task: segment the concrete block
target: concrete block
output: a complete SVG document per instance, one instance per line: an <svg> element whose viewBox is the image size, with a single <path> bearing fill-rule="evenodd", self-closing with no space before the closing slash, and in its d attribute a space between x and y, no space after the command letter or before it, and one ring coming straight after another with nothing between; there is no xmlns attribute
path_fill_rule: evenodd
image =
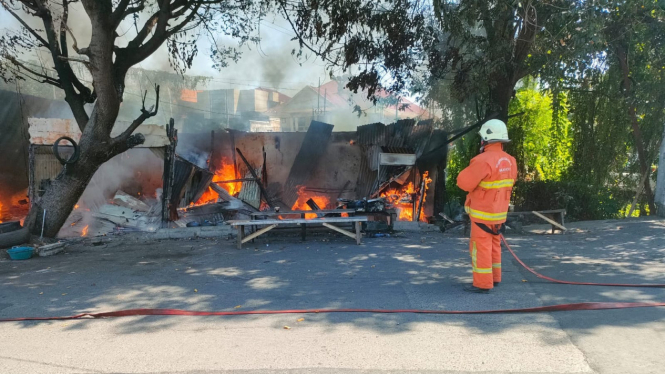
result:
<svg viewBox="0 0 665 374"><path fill-rule="evenodd" d="M57 242L59 243L55 243L42 246L35 249L36 253L41 257L45 257L50 256L57 254L61 252L65 249L67 243L63 242Z"/></svg>

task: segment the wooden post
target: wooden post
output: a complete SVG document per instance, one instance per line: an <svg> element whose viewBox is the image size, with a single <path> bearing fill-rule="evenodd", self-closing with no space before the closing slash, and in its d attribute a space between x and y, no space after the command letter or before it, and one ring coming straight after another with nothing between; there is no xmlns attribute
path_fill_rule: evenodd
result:
<svg viewBox="0 0 665 374"><path fill-rule="evenodd" d="M237 238L237 249L241 249L242 247L243 240L244 234L244 226L242 225L238 225L237 228L238 233Z"/></svg>
<svg viewBox="0 0 665 374"><path fill-rule="evenodd" d="M301 223L301 237L302 241L305 241L306 239L306 225L305 223ZM305 214L303 213L301 213L301 218L304 219L305 219Z"/></svg>
<svg viewBox="0 0 665 374"><path fill-rule="evenodd" d="M421 214L424 197L425 196L426 178L424 178L424 175L421 175L421 179L420 194L418 202L418 207L414 219L417 223L419 220L420 214Z"/></svg>
<svg viewBox="0 0 665 374"><path fill-rule="evenodd" d="M357 245L360 245L361 243L361 222L356 222L356 228L355 226L356 232L355 230L356 236L355 234L356 238Z"/></svg>
<svg viewBox="0 0 665 374"><path fill-rule="evenodd" d="M29 146L29 166L28 164L29 172L29 181L28 196L30 204L30 208L31 210L37 199L35 184L36 183L35 178L35 145L31 144Z"/></svg>

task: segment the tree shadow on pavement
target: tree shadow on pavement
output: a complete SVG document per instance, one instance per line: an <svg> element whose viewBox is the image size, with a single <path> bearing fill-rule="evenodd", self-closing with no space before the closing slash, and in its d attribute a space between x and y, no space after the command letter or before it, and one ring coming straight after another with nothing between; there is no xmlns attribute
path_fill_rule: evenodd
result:
<svg viewBox="0 0 665 374"><path fill-rule="evenodd" d="M0 262L0 317L51 316L141 308L164 308L212 311L353 308L384 309L473 310L524 308L563 303L621 301L665 301L665 289L569 286L547 283L526 272L504 251L504 282L488 295L466 294L461 288L471 280L466 238L449 236L438 233L409 233L398 237L367 239L359 247L341 237L319 234L302 243L294 236L269 237L236 251L233 242L222 240L145 241L129 238L114 240L103 246L73 245L62 255L23 262ZM665 226L639 221L620 229L605 229L592 233L507 238L516 252L528 265L548 276L576 281L627 283L665 283ZM476 333L491 334L509 330L526 331L537 326L544 329L540 339L551 345L566 344L560 335L551 335L547 332L558 327L558 322L549 314L452 315L379 314L348 313L307 315L208 317L132 317L113 320L114 331L121 334L151 333L185 324L211 329L261 323L267 327L280 328L302 317L328 331L349 327L381 334L394 334L408 332L426 324L446 324L463 327ZM560 312L578 320L582 333L604 325L633 326L665 320L665 312L661 307L636 313L630 311ZM86 329L100 320L68 321L64 328L72 330ZM46 323L62 326L62 322L22 322L21 327L30 328Z"/></svg>

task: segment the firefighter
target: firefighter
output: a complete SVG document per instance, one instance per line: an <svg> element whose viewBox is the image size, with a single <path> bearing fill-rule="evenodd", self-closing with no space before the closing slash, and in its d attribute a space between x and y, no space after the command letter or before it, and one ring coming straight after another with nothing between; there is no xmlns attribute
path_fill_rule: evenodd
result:
<svg viewBox="0 0 665 374"><path fill-rule="evenodd" d="M510 142L505 122L497 119L493 119L484 123L479 132L481 139L481 153L472 159L469 166L458 175L457 184L461 189L468 192L465 204L465 209L471 221L471 232L469 248L471 257L473 276L473 285L464 290L476 293L487 293L501 282L501 259L500 234L503 230L507 215L513 185L517 175L517 167L515 159L503 150L503 144Z"/></svg>

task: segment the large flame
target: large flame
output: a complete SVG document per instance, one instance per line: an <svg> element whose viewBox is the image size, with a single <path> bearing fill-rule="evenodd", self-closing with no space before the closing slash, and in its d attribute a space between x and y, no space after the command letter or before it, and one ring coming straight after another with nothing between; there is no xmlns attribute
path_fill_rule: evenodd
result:
<svg viewBox="0 0 665 374"><path fill-rule="evenodd" d="M234 163L226 157L222 157L214 173L213 180L211 181L215 182L239 179L239 174L236 169ZM230 195L235 196L241 190L242 182L235 182L233 183L224 183L218 184L223 188L228 191Z"/></svg>
<svg viewBox="0 0 665 374"><path fill-rule="evenodd" d="M425 216L424 215L424 203L426 202L427 192L428 188L429 190L429 185L432 181L432 179L428 177L429 173L428 171L425 171L424 175L423 173L423 178L425 182L424 185L424 191L420 191L423 195L422 203L423 207L420 213L419 220L425 222L427 221Z"/></svg>
<svg viewBox="0 0 665 374"><path fill-rule="evenodd" d="M238 173L233 162L226 157L222 157L219 161L213 176L212 182L226 181L239 179ZM195 206L217 202L218 198L218 194L209 187L195 203L191 203L190 206ZM240 192L242 186L242 182L234 182L232 183L220 183L218 185L226 190L230 195L235 196Z"/></svg>
<svg viewBox="0 0 665 374"><path fill-rule="evenodd" d="M198 200L196 203L189 204L191 205L189 206L196 205L200 205L212 203L218 202L217 201L219 197L217 193L213 191L211 187L208 187L207 189Z"/></svg>
<svg viewBox="0 0 665 374"><path fill-rule="evenodd" d="M330 201L329 197L322 195L316 195L307 191L305 186L298 186L298 198L290 210L312 210L306 202L311 198L321 209L325 209L329 206ZM318 216L315 214L305 214L305 218L308 219L316 218Z"/></svg>
<svg viewBox="0 0 665 374"><path fill-rule="evenodd" d="M413 221L413 201L416 197L415 195L416 191L412 182L409 182L408 184L399 188L392 188L383 192L380 196L385 198L387 202L394 206L398 213L398 219L401 221Z"/></svg>

